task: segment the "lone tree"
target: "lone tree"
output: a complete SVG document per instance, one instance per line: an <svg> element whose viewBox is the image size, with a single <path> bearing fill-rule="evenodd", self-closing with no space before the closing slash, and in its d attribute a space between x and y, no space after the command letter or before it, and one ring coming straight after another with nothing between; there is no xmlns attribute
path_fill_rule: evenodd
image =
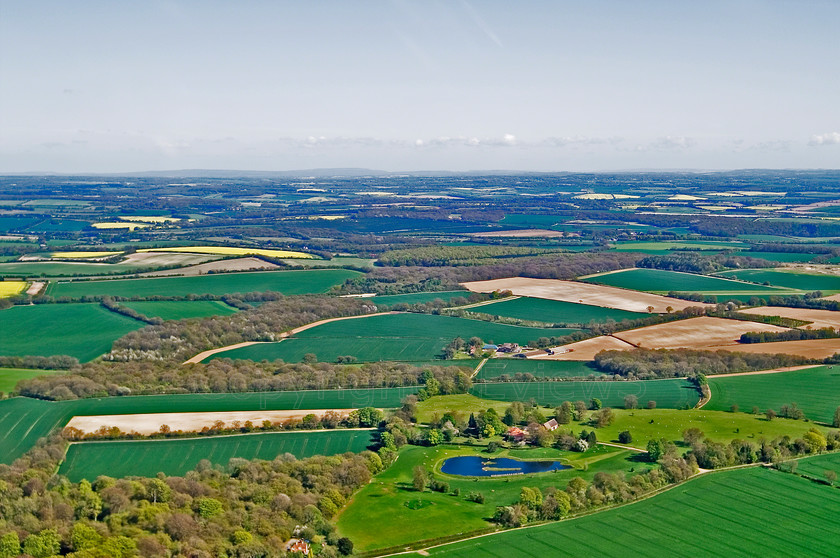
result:
<svg viewBox="0 0 840 558"><path fill-rule="evenodd" d="M638 396L631 394L624 396L624 409L636 409L638 406Z"/></svg>
<svg viewBox="0 0 840 558"><path fill-rule="evenodd" d="M413 487L415 491L422 492L425 490L428 480L426 469L422 466L418 465L413 470Z"/></svg>

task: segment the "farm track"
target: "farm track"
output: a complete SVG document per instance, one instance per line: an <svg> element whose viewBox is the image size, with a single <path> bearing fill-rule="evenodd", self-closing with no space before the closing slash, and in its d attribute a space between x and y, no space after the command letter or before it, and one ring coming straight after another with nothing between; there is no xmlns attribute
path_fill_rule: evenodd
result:
<svg viewBox="0 0 840 558"><path fill-rule="evenodd" d="M207 358L216 354L243 347L259 344L274 343L292 336L301 332L327 323L346 320L364 318L381 315L403 314L407 312L391 311L355 316L342 317L326 319L310 323L281 333L279 337L278 341L262 342L244 342L210 350L204 351L183 362L182 365L199 363Z"/></svg>

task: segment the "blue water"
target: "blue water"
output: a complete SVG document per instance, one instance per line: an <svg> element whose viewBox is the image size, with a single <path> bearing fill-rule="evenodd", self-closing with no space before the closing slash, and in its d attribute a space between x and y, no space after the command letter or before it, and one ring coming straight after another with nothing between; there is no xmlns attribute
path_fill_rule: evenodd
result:
<svg viewBox="0 0 840 558"><path fill-rule="evenodd" d="M460 456L447 459L443 464L441 471L447 474L462 476L489 477L545 472L571 468L557 461L522 461L510 458L490 458L478 456ZM493 470L484 470L488 468Z"/></svg>

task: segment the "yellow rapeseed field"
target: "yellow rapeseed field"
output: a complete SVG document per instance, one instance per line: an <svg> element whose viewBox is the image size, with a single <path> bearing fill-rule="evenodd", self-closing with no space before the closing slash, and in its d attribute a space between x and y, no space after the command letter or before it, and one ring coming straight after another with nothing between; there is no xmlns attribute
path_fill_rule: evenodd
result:
<svg viewBox="0 0 840 558"><path fill-rule="evenodd" d="M205 254L224 255L259 255L277 258L299 258L314 259L313 255L301 252L282 250L265 249L232 247L208 246L187 246L183 247L176 247L145 249L138 250L138 252L175 252Z"/></svg>
<svg viewBox="0 0 840 558"><path fill-rule="evenodd" d="M100 229L126 229L133 230L139 228L149 227L152 225L145 223L123 222L105 222L101 223L95 223L91 225L93 228Z"/></svg>
<svg viewBox="0 0 840 558"><path fill-rule="evenodd" d="M21 281L0 281L0 298L16 295L22 292L26 289L27 282Z"/></svg>

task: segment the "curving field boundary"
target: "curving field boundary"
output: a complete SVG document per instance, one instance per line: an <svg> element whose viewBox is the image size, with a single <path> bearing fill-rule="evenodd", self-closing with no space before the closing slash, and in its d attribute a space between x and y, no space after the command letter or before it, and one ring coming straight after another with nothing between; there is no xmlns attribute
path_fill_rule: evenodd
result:
<svg viewBox="0 0 840 558"><path fill-rule="evenodd" d="M331 322L364 318L381 315L385 315L402 314L407 312L393 311L388 312L383 312L353 316L333 318L316 321L281 333L279 337L278 341L284 339L301 332ZM182 365L199 363L209 357L216 354L239 348L257 344L278 342L276 341L268 342L244 342L205 351L198 354L183 362Z"/></svg>

